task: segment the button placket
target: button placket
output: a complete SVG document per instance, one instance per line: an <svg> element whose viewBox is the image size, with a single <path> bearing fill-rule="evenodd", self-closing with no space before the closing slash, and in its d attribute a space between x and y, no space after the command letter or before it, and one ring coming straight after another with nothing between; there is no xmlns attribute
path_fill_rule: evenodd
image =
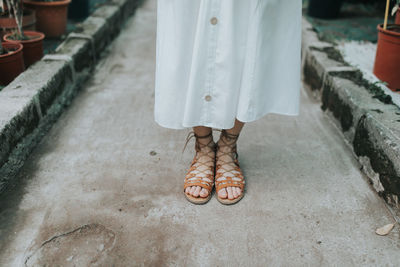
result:
<svg viewBox="0 0 400 267"><path fill-rule="evenodd" d="M219 27L217 27L218 20L217 16L219 13L221 1L217 0L213 0L211 2L210 15L211 13L210 24L211 22L210 29L210 39L208 43L207 68L207 75L206 84L207 92L204 98L207 104L206 107L206 121L209 122L211 121L212 111L211 101L212 99L215 75L215 64L217 51L217 47L218 31Z"/></svg>

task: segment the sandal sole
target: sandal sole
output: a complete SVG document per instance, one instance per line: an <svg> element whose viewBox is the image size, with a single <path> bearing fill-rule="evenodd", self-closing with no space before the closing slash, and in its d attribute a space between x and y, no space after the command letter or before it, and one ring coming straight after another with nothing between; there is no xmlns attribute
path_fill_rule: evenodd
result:
<svg viewBox="0 0 400 267"><path fill-rule="evenodd" d="M185 196L188 201L194 204L198 204L199 205L207 203L211 198L211 194L207 195L209 196L205 198L200 197L196 197L198 198L192 196L185 193L184 194Z"/></svg>
<svg viewBox="0 0 400 267"><path fill-rule="evenodd" d="M229 198L223 199L217 196L217 200L221 203L225 205L230 205L235 204L240 201L243 197L244 196L244 192L242 192L242 193L238 198L231 200L227 199Z"/></svg>

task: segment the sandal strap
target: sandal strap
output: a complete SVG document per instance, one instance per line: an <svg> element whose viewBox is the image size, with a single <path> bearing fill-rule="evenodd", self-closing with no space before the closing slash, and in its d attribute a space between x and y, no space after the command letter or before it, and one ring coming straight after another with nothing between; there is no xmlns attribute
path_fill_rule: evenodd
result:
<svg viewBox="0 0 400 267"><path fill-rule="evenodd" d="M245 181L243 180L240 181L232 180L232 177L224 177L226 178L225 180L217 181L215 182L216 192L217 192L221 189L228 187L238 187L243 191L245 183Z"/></svg>
<svg viewBox="0 0 400 267"><path fill-rule="evenodd" d="M223 188L230 187L239 187L243 192L245 182L244 177L241 170L239 165L238 158L237 147L236 142L240 134L230 134L225 130L221 130L221 137L217 144L217 148L219 151L218 156L216 160L216 171L215 180L216 192ZM220 147L227 146L232 148L232 151L224 152L220 151ZM222 160L221 157L225 155L230 156L232 155L233 152L234 157L230 157L232 160ZM226 142L231 140L235 141L234 145L228 143ZM231 172L231 176L226 176L223 174ZM218 181L219 178L225 178L220 180ZM232 178L237 178L241 180L234 179ZM232 162L234 164L232 167Z"/></svg>
<svg viewBox="0 0 400 267"><path fill-rule="evenodd" d="M229 169L220 166L219 164L216 168L215 183L216 190L219 191L220 189L233 186L234 187L238 187L242 189L243 190L245 183L244 177L241 170L239 166L234 167ZM225 176L224 174L230 172L231 174L232 175L227 175Z"/></svg>
<svg viewBox="0 0 400 267"><path fill-rule="evenodd" d="M235 155L235 159L238 159L237 146L236 142L239 137L240 134L233 134L229 133L224 129L220 131L221 133L220 139L216 145L217 146L217 150L219 150L220 147L229 146L227 147L232 147L232 151ZM231 141L231 140L235 141L234 145L228 144L227 141ZM227 154L232 153L230 152L222 152L220 153ZM221 144L220 142L221 140Z"/></svg>
<svg viewBox="0 0 400 267"><path fill-rule="evenodd" d="M210 141L206 144L202 144L197 140L200 139L208 138L212 135L212 131L208 134L203 136L197 135L194 131L188 132L185 145L182 152L182 154L191 138L196 137L195 149L197 153L196 154L193 159L190 167L185 177L184 186L184 190L190 186L199 186L206 189L211 192L214 185L214 178L215 166L210 166L209 163L215 163L215 155L216 145L211 137ZM209 146L212 150L202 155L210 158L211 159L204 162L198 162L198 155L202 148ZM203 166L207 168L200 170L199 167ZM207 178L211 181L204 180L204 178ZM202 176L198 175L202 174ZM212 153L212 155L209 154Z"/></svg>
<svg viewBox="0 0 400 267"><path fill-rule="evenodd" d="M200 144L202 143L198 142L198 139L202 139L207 138L213 135L211 130L209 134L203 136L197 135L194 131L190 131L192 132L189 132L186 138L186 141L183 149L182 152L183 153L189 141L194 137L196 138L196 142L195 147L196 151L201 151L199 150L203 147L209 146L213 143L213 139L211 137L211 140L206 144ZM212 148L215 150L215 147ZM215 146L215 144L212 145Z"/></svg>
<svg viewBox="0 0 400 267"><path fill-rule="evenodd" d="M203 188L209 190L207 191L211 192L214 185L214 183L211 183L207 181L200 178L193 180L189 180L185 181L184 186L184 192L187 187L195 186L199 186Z"/></svg>

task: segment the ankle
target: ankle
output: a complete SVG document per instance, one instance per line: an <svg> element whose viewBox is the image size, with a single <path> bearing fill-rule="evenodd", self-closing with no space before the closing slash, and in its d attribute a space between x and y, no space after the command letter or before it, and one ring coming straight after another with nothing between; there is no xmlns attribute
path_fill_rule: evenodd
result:
<svg viewBox="0 0 400 267"><path fill-rule="evenodd" d="M231 145L235 145L237 141L236 139L230 138L226 136L221 135L217 143L222 145L226 145L230 146Z"/></svg>
<svg viewBox="0 0 400 267"><path fill-rule="evenodd" d="M215 145L215 143L212 136L204 138L196 138L196 143L197 143L203 147L209 147L213 145L214 143Z"/></svg>
<svg viewBox="0 0 400 267"><path fill-rule="evenodd" d="M205 144L201 144L199 145L195 144L195 149L196 153L207 154L212 154L209 152L214 152L215 154L216 148L215 150L216 145L214 141L213 140L209 142L211 143Z"/></svg>
<svg viewBox="0 0 400 267"><path fill-rule="evenodd" d="M220 137L216 145L217 149L217 153L216 155L223 158L228 157L237 157L237 142L239 135L240 134L231 134L227 131L226 130L222 130Z"/></svg>
<svg viewBox="0 0 400 267"><path fill-rule="evenodd" d="M209 153L211 151L215 151L215 142L211 139L212 140L208 140L205 142L196 141L195 146L195 150L198 152L205 152Z"/></svg>
<svg viewBox="0 0 400 267"><path fill-rule="evenodd" d="M217 143L216 143L219 150L226 150L226 149L230 150L234 149L237 145L237 140L228 137L228 138L224 136L220 136L220 138Z"/></svg>
<svg viewBox="0 0 400 267"><path fill-rule="evenodd" d="M220 140L222 140L228 143L236 143L237 139L238 140L240 133L232 132L230 130L226 130L224 128L221 132L220 136Z"/></svg>

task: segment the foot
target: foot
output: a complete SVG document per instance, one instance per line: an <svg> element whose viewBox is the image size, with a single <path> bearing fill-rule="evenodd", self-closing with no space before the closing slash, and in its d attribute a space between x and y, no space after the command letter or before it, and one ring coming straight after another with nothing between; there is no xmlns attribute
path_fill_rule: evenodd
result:
<svg viewBox="0 0 400 267"><path fill-rule="evenodd" d="M216 181L222 181L227 179L227 177L232 177L232 181L241 181L243 180L239 177L243 177L240 171L238 171L238 165L235 164L235 159L237 158L236 149L236 144L237 138L230 138L229 136L221 134L220 139L217 144L218 145L218 149L216 154L217 158L216 164L221 166L216 174ZM237 198L241 196L242 192L241 187L230 186L225 188L220 189L217 193L220 198L232 200Z"/></svg>
<svg viewBox="0 0 400 267"><path fill-rule="evenodd" d="M212 134L209 136L196 139L196 154L191 166L186 176L189 180L191 179L196 180L197 178L201 178L201 181L213 183L214 172L215 160L215 144L212 138ZM197 198L197 197L206 198L210 194L209 190L199 185L185 187L185 193L187 194Z"/></svg>

